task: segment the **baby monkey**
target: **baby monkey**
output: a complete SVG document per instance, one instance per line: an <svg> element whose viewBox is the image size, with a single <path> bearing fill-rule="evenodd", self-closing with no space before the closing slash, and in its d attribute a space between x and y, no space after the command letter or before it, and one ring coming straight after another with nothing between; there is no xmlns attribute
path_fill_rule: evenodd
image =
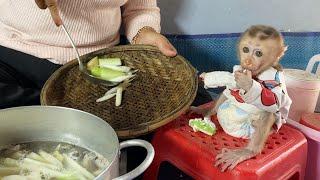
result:
<svg viewBox="0 0 320 180"><path fill-rule="evenodd" d="M273 125L277 131L286 120L292 102L287 93L282 69L279 63L287 48L280 33L272 27L261 25L251 26L251 27L244 32L240 38L237 48L241 66L235 66L233 74L230 74L234 83L233 87L231 82L223 92L214 105L205 109L191 107L192 111L203 114L207 118L217 113L218 120L221 126L226 133L234 137L250 139L248 144L245 148L239 149L223 149L221 153L216 156L216 161L215 166L220 167L222 171L233 169L236 165L245 160L252 158L261 152L269 135L272 131ZM213 77L215 72L210 73L204 73L200 76L204 81L206 87L216 87L211 84L216 80L223 82L220 75Z"/></svg>

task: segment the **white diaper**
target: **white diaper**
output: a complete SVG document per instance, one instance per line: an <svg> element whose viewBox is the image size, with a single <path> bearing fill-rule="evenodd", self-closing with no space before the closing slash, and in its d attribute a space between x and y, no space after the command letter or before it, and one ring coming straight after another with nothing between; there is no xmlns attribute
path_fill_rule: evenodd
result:
<svg viewBox="0 0 320 180"><path fill-rule="evenodd" d="M259 112L261 115L261 110L252 105L244 103L239 103L232 100L227 100L222 104L220 105L217 113L217 117L220 124L224 131L225 132L230 135L234 137L241 138L249 139L253 133L254 129L252 125L252 121L258 119L259 117Z"/></svg>
<svg viewBox="0 0 320 180"><path fill-rule="evenodd" d="M245 90L236 88L236 83L234 78L234 74L229 72L223 71L212 71L214 72L204 73L200 76L202 77L204 82L205 88L212 88L225 86L226 88L222 94L228 99L218 108L217 114L218 120L221 126L226 133L232 136L240 138L246 138L246 139L250 138L254 131L252 124L253 120L258 120L264 111L251 104L243 103L239 103L235 98L230 92L230 89L237 90L239 91L239 94L243 94ZM238 70L242 70L241 66L234 66L233 71L234 72Z"/></svg>

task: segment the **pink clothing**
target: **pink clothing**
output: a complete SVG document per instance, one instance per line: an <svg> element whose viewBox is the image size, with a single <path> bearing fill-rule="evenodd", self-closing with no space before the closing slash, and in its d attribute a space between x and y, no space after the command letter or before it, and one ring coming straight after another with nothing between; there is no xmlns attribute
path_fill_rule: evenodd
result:
<svg viewBox="0 0 320 180"><path fill-rule="evenodd" d="M155 0L58 0L61 18L69 31L79 49L79 54L85 54L100 49L116 45L119 41L119 32L121 23L123 23L125 33L129 41L135 36L139 29L145 26L153 27L158 32L160 32L160 11ZM76 57L66 36L61 28L56 27L52 20L48 9L44 10L39 9L33 0L0 0L0 45L26 53L41 58L47 59L52 62L59 64L64 64Z"/></svg>

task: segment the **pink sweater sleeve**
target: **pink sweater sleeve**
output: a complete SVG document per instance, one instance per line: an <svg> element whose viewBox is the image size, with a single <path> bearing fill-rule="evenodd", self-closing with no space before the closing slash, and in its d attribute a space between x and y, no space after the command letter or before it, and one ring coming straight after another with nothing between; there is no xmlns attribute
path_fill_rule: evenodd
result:
<svg viewBox="0 0 320 180"><path fill-rule="evenodd" d="M125 33L129 41L132 42L133 37L136 35L139 30L140 29L145 26L149 26L153 28L158 32L160 32L160 10L157 6L157 0L128 0L128 1L123 7L123 11L122 16L123 24L125 29Z"/></svg>

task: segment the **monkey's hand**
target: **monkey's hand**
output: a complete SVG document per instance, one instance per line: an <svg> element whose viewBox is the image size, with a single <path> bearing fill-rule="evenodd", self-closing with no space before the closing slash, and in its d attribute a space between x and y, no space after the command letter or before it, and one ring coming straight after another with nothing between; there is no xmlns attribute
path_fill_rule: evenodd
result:
<svg viewBox="0 0 320 180"><path fill-rule="evenodd" d="M199 76L202 81L204 81L206 74L205 72L204 72L199 75Z"/></svg>
<svg viewBox="0 0 320 180"><path fill-rule="evenodd" d="M249 91L252 86L253 83L251 71L247 70L243 72L239 71L236 71L234 74L237 87L238 87L246 91L247 92Z"/></svg>
<svg viewBox="0 0 320 180"><path fill-rule="evenodd" d="M221 153L216 156L216 161L215 166L217 167L221 165L221 170L223 173L226 169L231 170L237 165L241 162L251 158L255 156L257 154L252 151L248 149L244 148L245 149L240 149L232 150L223 148Z"/></svg>

